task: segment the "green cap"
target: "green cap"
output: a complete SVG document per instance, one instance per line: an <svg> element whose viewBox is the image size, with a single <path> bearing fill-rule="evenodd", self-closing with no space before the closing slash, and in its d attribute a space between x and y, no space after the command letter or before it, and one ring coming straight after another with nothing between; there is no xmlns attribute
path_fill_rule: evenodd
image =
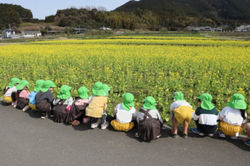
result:
<svg viewBox="0 0 250 166"><path fill-rule="evenodd" d="M175 92L173 97L174 99L174 101L183 101L184 100L184 96L182 92L178 91L180 92Z"/></svg>
<svg viewBox="0 0 250 166"><path fill-rule="evenodd" d="M92 94L95 96L106 96L106 92L105 91L102 83L100 82L96 82L94 85L93 89L92 90Z"/></svg>
<svg viewBox="0 0 250 166"><path fill-rule="evenodd" d="M35 92L39 92L41 90L42 86L45 81L43 80L37 80L36 83L34 90Z"/></svg>
<svg viewBox="0 0 250 166"><path fill-rule="evenodd" d="M16 89L17 87L17 90L23 90L25 86L26 87L29 88L30 86L27 80L23 80L17 85Z"/></svg>
<svg viewBox="0 0 250 166"><path fill-rule="evenodd" d="M144 103L143 107L144 109L148 109L155 110L156 109L156 105L155 107L156 103L155 99L151 96L149 96L144 99Z"/></svg>
<svg viewBox="0 0 250 166"><path fill-rule="evenodd" d="M63 85L60 89L59 95L57 95L57 98L65 100L66 99L70 98L71 96L71 92L70 91L72 88L66 85Z"/></svg>
<svg viewBox="0 0 250 166"><path fill-rule="evenodd" d="M245 97L241 94L234 94L232 97L231 101L228 103L228 106L235 109L240 109L245 110L247 107L247 105L245 101Z"/></svg>
<svg viewBox="0 0 250 166"><path fill-rule="evenodd" d="M82 99L88 99L89 97L88 92L90 91L84 86L83 86L79 88L78 91L78 96Z"/></svg>
<svg viewBox="0 0 250 166"><path fill-rule="evenodd" d="M46 80L46 82L45 80L42 86L41 91L44 92L48 91L49 89L49 88L53 87L51 88L55 88L57 86L53 83L54 82L50 80Z"/></svg>
<svg viewBox="0 0 250 166"><path fill-rule="evenodd" d="M130 107L134 107L134 95L130 93L126 93L122 95L123 100L122 104L122 108L128 111L130 110Z"/></svg>
<svg viewBox="0 0 250 166"><path fill-rule="evenodd" d="M12 78L10 83L9 83L8 87L11 88L17 83L19 84L20 83L20 79L16 78Z"/></svg>
<svg viewBox="0 0 250 166"><path fill-rule="evenodd" d="M111 88L106 84L103 84L103 88L105 92L106 96L108 95Z"/></svg>
<svg viewBox="0 0 250 166"><path fill-rule="evenodd" d="M196 99L200 99L201 101L201 108L207 110L211 110L215 107L212 103L212 96L210 94L206 93L203 94Z"/></svg>

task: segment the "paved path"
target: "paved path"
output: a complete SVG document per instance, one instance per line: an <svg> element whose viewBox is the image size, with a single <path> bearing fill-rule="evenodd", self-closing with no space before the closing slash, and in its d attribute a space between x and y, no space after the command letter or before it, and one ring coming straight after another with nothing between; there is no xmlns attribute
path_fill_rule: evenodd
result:
<svg viewBox="0 0 250 166"><path fill-rule="evenodd" d="M150 143L141 142L134 138L134 132L125 133L112 131L112 129L103 130L97 129L93 130L89 129L85 126L81 126L77 128L56 123L47 119L43 120L37 117L34 112L29 112L25 113L19 110L14 109L10 106L0 106L0 166L83 166L87 165L94 166L129 166L127 165L144 166L150 165L159 166L175 166L184 165L193 166L229 166L233 165L242 166L250 165L250 147L245 146L242 141L232 141L214 138L203 138L191 136L186 140L180 137L175 139L168 136L169 130L163 130L163 136L159 139Z"/></svg>

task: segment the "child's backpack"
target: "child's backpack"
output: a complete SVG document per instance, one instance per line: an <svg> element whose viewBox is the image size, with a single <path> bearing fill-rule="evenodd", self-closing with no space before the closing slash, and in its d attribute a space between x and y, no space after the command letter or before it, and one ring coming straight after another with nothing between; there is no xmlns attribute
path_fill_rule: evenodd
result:
<svg viewBox="0 0 250 166"><path fill-rule="evenodd" d="M159 137L161 130L161 124L159 120L157 119L152 118L152 117L149 113L150 110L147 110L141 109L140 112L144 113L144 119L139 121L138 128L138 134L139 138L140 138L145 141L150 141L157 138L158 135Z"/></svg>

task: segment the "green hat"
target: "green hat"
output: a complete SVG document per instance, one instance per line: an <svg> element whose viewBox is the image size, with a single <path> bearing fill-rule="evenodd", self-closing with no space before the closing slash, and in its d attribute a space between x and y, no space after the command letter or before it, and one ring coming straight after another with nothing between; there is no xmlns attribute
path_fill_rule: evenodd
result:
<svg viewBox="0 0 250 166"><path fill-rule="evenodd" d="M88 92L90 91L84 86L83 86L79 88L78 91L78 96L82 99L88 99L89 97Z"/></svg>
<svg viewBox="0 0 250 166"><path fill-rule="evenodd" d="M201 101L201 108L207 110L211 110L215 107L212 103L212 96L210 94L206 93L203 94L196 99L200 99Z"/></svg>
<svg viewBox="0 0 250 166"><path fill-rule="evenodd" d="M111 88L106 84L103 84L103 88L105 92L106 95L108 95Z"/></svg>
<svg viewBox="0 0 250 166"><path fill-rule="evenodd" d="M134 95L130 93L126 93L122 95L123 100L122 104L122 108L128 111L130 110L130 107L134 107Z"/></svg>
<svg viewBox="0 0 250 166"><path fill-rule="evenodd" d="M20 79L16 78L12 78L10 83L9 83L8 87L11 88L17 83L19 84L20 83Z"/></svg>
<svg viewBox="0 0 250 166"><path fill-rule="evenodd" d="M45 81L43 80L37 80L36 83L34 90L35 92L39 92L41 90L42 86Z"/></svg>
<svg viewBox="0 0 250 166"><path fill-rule="evenodd" d="M102 83L100 82L96 82L94 85L93 89L92 90L92 94L95 96L106 96L106 92L105 91Z"/></svg>
<svg viewBox="0 0 250 166"><path fill-rule="evenodd" d="M231 101L228 103L228 106L235 109L240 109L245 110L247 107L247 105L245 101L245 97L241 94L234 94L232 97Z"/></svg>
<svg viewBox="0 0 250 166"><path fill-rule="evenodd" d="M49 88L53 87L53 88L57 86L52 82L54 81L48 80L44 81L44 83L42 85L41 91L44 92L48 91L49 89Z"/></svg>
<svg viewBox="0 0 250 166"><path fill-rule="evenodd" d="M155 99L151 96L149 96L144 99L144 103L143 107L144 109L148 109L155 110L156 109L156 105L155 107L156 103Z"/></svg>
<svg viewBox="0 0 250 166"><path fill-rule="evenodd" d="M184 96L182 92L178 91L180 92L175 92L173 97L174 99L174 101L183 101L184 100Z"/></svg>
<svg viewBox="0 0 250 166"><path fill-rule="evenodd" d="M71 92L70 91L72 88L66 85L63 85L60 89L59 95L57 95L57 98L65 100L66 99L70 98L71 96Z"/></svg>
<svg viewBox="0 0 250 166"><path fill-rule="evenodd" d="M29 88L30 87L28 81L27 80L24 80L20 81L20 82L17 86L17 88L16 86L17 90L23 90L25 86L26 87Z"/></svg>

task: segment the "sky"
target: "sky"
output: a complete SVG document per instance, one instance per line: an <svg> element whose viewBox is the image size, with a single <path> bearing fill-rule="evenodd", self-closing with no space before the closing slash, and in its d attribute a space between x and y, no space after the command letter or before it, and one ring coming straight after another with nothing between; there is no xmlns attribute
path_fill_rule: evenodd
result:
<svg viewBox="0 0 250 166"><path fill-rule="evenodd" d="M45 17L50 15L54 15L58 9L64 9L72 7L80 8L85 7L103 7L107 9L108 10L112 10L116 8L129 1L130 0L0 0L0 3L4 3L21 5L23 7L31 10L34 18L45 19Z"/></svg>

